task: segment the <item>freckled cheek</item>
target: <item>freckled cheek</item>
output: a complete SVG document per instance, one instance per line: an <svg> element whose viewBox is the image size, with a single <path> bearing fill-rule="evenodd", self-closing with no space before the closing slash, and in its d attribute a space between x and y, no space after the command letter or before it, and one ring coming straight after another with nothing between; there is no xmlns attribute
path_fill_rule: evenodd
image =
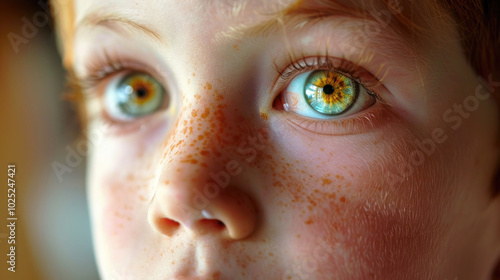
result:
<svg viewBox="0 0 500 280"><path fill-rule="evenodd" d="M155 174L154 170L158 160L155 155L161 153L140 153L127 141L106 139L99 148L95 150L89 161L89 202L92 214L94 230L98 244L97 249L107 254L114 255L110 258L122 259L120 255L125 250L130 249L130 242L137 242L137 236L143 236L147 230L151 230L147 223L147 214L148 204L154 192L154 183Z"/></svg>
<svg viewBox="0 0 500 280"><path fill-rule="evenodd" d="M159 143L156 148L150 146L147 151L141 141L137 140L132 141L114 140L107 141L94 152L89 161L89 186L95 195L97 195L96 200L104 204L129 204L123 207L131 207L134 205L145 205L151 197L154 190L154 181L156 177L156 170L159 166L160 160Z"/></svg>
<svg viewBox="0 0 500 280"><path fill-rule="evenodd" d="M347 141L336 139L322 143L297 137L285 148L305 151L289 162L295 162L295 168L304 172L296 172L288 179L286 193L297 200L294 208L287 206L286 210L292 222L288 223L288 232L293 232L293 239L289 241L295 251L313 253L313 248L323 248L316 240L327 240L328 245L336 248L329 256L331 262L341 262L346 259L351 263L369 267L382 273L391 271L393 264L412 266L412 258L417 257L430 260L437 247L431 248L429 244L437 244L442 236L440 218L446 214L448 202L442 199L451 186L445 179L451 177L446 170L437 166L443 166L441 150L425 160L424 164L414 164L408 154L419 148L414 144L417 137L398 131L395 127L390 131L383 131L377 136ZM307 236L314 236L313 240L307 241ZM293 154L288 151L282 151L283 154ZM395 262L388 262L392 258L396 258ZM389 175L397 176L391 179Z"/></svg>

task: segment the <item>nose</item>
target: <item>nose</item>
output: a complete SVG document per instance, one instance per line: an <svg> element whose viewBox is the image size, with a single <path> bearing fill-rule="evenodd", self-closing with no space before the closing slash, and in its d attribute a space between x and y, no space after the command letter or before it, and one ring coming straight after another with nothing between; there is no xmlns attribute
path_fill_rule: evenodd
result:
<svg viewBox="0 0 500 280"><path fill-rule="evenodd" d="M225 106L221 106L221 98L214 98L214 102L205 108L195 105L203 102L195 102L185 105L165 143L162 167L155 193L148 210L148 221L152 228L162 234L169 236L179 233L188 232L196 235L211 234L216 234L222 237L234 239L242 239L251 235L257 227L257 209L243 182L238 181L236 176L243 172L244 168L237 159L237 148L243 132L240 125L231 123L231 118L226 118L224 110ZM210 108L219 108L214 111Z"/></svg>
<svg viewBox="0 0 500 280"><path fill-rule="evenodd" d="M167 236L172 236L178 232L185 231L198 235L211 234L218 234L222 237L226 237L236 240L245 238L251 235L256 227L256 212L252 202L247 195L240 191L231 189L223 191L213 198L210 199L208 204L202 210L190 203L193 199L186 196L166 192L159 196L155 195L154 204L151 206L153 210L149 212L149 222L152 227L159 232Z"/></svg>

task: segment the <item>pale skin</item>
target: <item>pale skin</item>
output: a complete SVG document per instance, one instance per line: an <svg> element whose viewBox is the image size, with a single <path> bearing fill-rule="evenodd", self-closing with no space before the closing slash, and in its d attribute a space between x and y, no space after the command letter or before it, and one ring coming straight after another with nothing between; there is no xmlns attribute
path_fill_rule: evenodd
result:
<svg viewBox="0 0 500 280"><path fill-rule="evenodd" d="M427 35L438 43L404 48L390 40L369 41L386 32L371 34L360 48L354 48L356 27L367 22L361 19L340 17L325 18L297 29L272 28L269 34L236 34L234 26L253 26L270 19L295 1L242 1L237 17L229 1L129 1L101 1L75 1L76 28L72 45L72 67L79 78L89 74L88 61L103 56L103 49L118 56L126 65L116 73L100 80L86 106L90 113L89 134L99 131L99 119L111 119L112 125L93 146L89 158L88 189L96 254L101 278L107 279L488 279L500 255L500 199L491 192L498 156L498 108L493 98L488 96L486 83L479 80L463 54L455 33L434 27ZM336 61L343 59L363 68L380 82L371 88L379 98L351 115L319 120L287 110L276 101L299 72L277 85L279 73L289 67L287 54L290 49L296 54L295 60L326 53ZM144 72L156 78L165 89L167 104L150 114L126 121L115 121L101 97L120 71ZM475 96L478 106L463 103L469 96ZM371 59L360 59L360 50L372 54ZM500 91L490 80L489 91ZM303 97L289 92L289 100ZM140 24L153 32L137 29Z"/></svg>

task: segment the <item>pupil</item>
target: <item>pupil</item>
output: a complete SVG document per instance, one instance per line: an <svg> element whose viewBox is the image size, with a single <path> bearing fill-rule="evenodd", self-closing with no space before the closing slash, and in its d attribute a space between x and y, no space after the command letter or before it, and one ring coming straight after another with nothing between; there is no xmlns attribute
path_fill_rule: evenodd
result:
<svg viewBox="0 0 500 280"><path fill-rule="evenodd" d="M328 95L332 94L334 91L334 89L332 85L328 84L329 85L325 85L323 88L323 92Z"/></svg>
<svg viewBox="0 0 500 280"><path fill-rule="evenodd" d="M147 93L146 89L145 89L141 87L137 89L136 92L137 97L142 98L146 96L147 94Z"/></svg>

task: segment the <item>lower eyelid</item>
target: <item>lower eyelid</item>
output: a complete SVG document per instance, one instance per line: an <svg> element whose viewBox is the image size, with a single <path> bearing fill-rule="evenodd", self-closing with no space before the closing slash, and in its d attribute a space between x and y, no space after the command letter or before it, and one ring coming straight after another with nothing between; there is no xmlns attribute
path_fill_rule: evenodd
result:
<svg viewBox="0 0 500 280"><path fill-rule="evenodd" d="M326 120L306 118L297 114L287 112L282 110L278 110L277 114L283 121L296 128L316 134L332 136L339 136L366 133L378 129L392 120L396 118L385 105L381 103L377 103L369 109L354 115L354 116L344 119Z"/></svg>
<svg viewBox="0 0 500 280"><path fill-rule="evenodd" d="M159 112L137 119L131 122L122 122L114 120L103 108L102 115L95 119L102 122L107 127L106 134L109 136L120 136L131 135L137 132L150 130L163 124L169 123L169 118Z"/></svg>

